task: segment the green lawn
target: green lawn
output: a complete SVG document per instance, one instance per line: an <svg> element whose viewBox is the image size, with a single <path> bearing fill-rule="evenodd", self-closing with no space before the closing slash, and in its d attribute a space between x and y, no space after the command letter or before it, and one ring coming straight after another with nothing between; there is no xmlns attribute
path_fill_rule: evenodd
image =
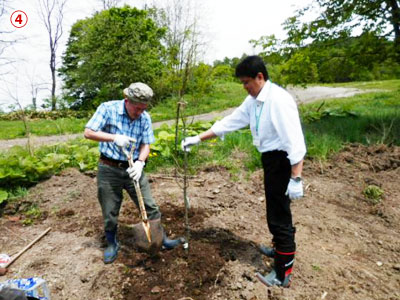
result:
<svg viewBox="0 0 400 300"><path fill-rule="evenodd" d="M84 127L87 122L87 119L62 118L55 120L45 120L47 119L32 120L27 123L30 128L31 135L43 136L50 135L57 135L75 133L83 132ZM26 133L24 125L22 121L4 121L0 120L0 139L11 139L25 137Z"/></svg>
<svg viewBox="0 0 400 300"><path fill-rule="evenodd" d="M211 94L200 99L194 97L190 95L186 95L184 99L187 103L184 113L185 117L215 111L221 111L231 107L238 107L247 94L240 83L234 82L216 83L215 89ZM345 103L340 99L326 101L325 107L334 107L344 105L349 108L357 106L359 111L363 106L366 101L371 102L372 108L380 103L384 104L397 103L398 99L395 94L400 94L400 80L386 80L388 81L357 82L338 84L330 84L324 86L339 87L349 87L378 90L380 89L384 92L375 92L356 96L352 101ZM79 133L83 132L87 119L62 118L55 120L48 120L42 119L29 121L31 134L40 136L75 133ZM175 119L177 98L171 98L149 109L153 122ZM22 121L0 121L0 139L12 139L27 136ZM397 105L390 105L390 109L398 109ZM318 101L314 106L321 104ZM380 110L385 108L379 107ZM369 105L367 109L371 109Z"/></svg>
<svg viewBox="0 0 400 300"><path fill-rule="evenodd" d="M315 84L318 85L330 87L341 87L356 88L361 89L386 90L391 91L400 90L400 79L394 80L373 81L361 82L350 82L346 83L324 84Z"/></svg>

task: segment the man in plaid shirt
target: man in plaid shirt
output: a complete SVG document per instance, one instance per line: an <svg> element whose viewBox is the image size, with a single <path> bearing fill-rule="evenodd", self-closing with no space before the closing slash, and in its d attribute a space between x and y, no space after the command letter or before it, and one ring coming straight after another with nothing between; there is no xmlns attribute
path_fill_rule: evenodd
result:
<svg viewBox="0 0 400 300"><path fill-rule="evenodd" d="M98 197L102 210L106 238L108 245L104 253L104 263L112 263L117 257L119 246L117 239L117 233L118 217L122 201L123 189L125 189L137 206L137 197L132 179L138 181L142 192L147 214L150 220L159 219L161 215L159 209L151 195L149 182L143 171L146 160L150 152L150 144L155 141L150 115L145 111L153 96L153 91L149 86L143 83L137 82L124 89L124 99L106 102L101 104L87 124L84 133L85 138L100 142L100 158L97 177ZM134 165L130 168L126 157L122 149L132 144L136 147L133 154ZM164 233L163 242L163 248L172 249L180 243L180 239L170 240Z"/></svg>

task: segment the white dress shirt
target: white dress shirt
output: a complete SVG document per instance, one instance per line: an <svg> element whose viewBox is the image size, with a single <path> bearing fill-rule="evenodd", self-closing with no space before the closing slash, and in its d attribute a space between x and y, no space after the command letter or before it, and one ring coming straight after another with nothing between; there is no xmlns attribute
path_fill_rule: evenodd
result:
<svg viewBox="0 0 400 300"><path fill-rule="evenodd" d="M292 96L285 90L277 85L272 83L268 80L256 98L248 95L242 104L230 115L215 123L210 129L218 136L223 138L225 134L243 128L250 124L250 129L253 137L253 141L260 153L277 150L287 151L291 165L298 164L304 157L306 152L306 148L297 106Z"/></svg>

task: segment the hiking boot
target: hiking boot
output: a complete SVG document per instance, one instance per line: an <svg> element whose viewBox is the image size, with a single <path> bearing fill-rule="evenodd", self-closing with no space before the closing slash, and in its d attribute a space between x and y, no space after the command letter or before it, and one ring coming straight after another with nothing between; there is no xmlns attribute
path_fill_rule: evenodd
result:
<svg viewBox="0 0 400 300"><path fill-rule="evenodd" d="M264 255L268 257L273 258L275 257L275 253L276 253L274 248L263 245L260 245L259 247L259 251Z"/></svg>
<svg viewBox="0 0 400 300"><path fill-rule="evenodd" d="M112 263L117 258L119 247L119 245L116 238L116 231L106 231L105 234L108 245L104 252L104 263L107 264Z"/></svg>
<svg viewBox="0 0 400 300"><path fill-rule="evenodd" d="M286 275L284 279L282 281L277 278L277 274L275 270L274 269L266 276L264 276L259 273L256 273L256 277L260 280L260 282L267 286L271 287L274 286L278 286L287 288L289 287L291 282L292 274L290 274Z"/></svg>
<svg viewBox="0 0 400 300"><path fill-rule="evenodd" d="M185 239L181 237L176 239L169 239L166 234L165 231L163 235L162 245L162 249L165 250L169 250L173 249L179 245L185 243Z"/></svg>

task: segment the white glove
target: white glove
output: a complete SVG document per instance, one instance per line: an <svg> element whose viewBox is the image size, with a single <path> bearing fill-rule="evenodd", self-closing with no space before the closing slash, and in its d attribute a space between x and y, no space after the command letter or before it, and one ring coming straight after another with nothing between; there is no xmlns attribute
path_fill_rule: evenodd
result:
<svg viewBox="0 0 400 300"><path fill-rule="evenodd" d="M294 200L303 197L303 180L297 181L293 179L291 177L287 188L286 195L288 195L290 199Z"/></svg>
<svg viewBox="0 0 400 300"><path fill-rule="evenodd" d="M135 139L132 138L127 136L123 135L116 134L115 138L114 139L114 143L118 146L122 148L123 148L129 145L131 141L132 142L135 142Z"/></svg>
<svg viewBox="0 0 400 300"><path fill-rule="evenodd" d="M190 151L190 147L191 147L200 143L201 141L199 136L198 135L196 136L188 137L182 140L181 145L182 150L188 152Z"/></svg>
<svg viewBox="0 0 400 300"><path fill-rule="evenodd" d="M140 178L142 174L143 168L145 164L145 162L137 160L134 164L133 167L130 167L126 170L131 178L136 181L138 181Z"/></svg>

